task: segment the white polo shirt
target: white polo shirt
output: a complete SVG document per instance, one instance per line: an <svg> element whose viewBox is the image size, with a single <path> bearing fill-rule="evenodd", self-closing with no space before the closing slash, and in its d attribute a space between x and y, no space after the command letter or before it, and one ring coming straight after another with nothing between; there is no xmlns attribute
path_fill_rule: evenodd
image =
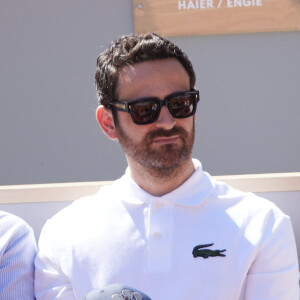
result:
<svg viewBox="0 0 300 300"><path fill-rule="evenodd" d="M168 299L176 300L191 299L237 300L244 299L266 299L299 300L299 277L296 247L290 220L273 203L249 193L242 193L212 179L207 173L203 172L199 161L194 160L196 171L184 184L172 192L161 197L155 197L145 192L131 179L129 171L120 179L109 186L103 188L95 195L78 200L60 212L46 223L40 237L36 268L35 286L37 299L80 299L91 290L100 288L113 283L120 283L132 286L147 293L153 300Z"/></svg>

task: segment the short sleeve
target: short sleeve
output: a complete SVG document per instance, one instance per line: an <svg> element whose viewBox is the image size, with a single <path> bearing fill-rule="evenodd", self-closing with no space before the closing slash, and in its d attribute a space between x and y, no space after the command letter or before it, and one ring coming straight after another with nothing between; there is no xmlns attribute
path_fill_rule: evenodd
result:
<svg viewBox="0 0 300 300"><path fill-rule="evenodd" d="M275 225L272 229L268 230L268 233L263 240L259 251L257 257L252 265L248 274L247 284L245 296L246 300L272 299L273 300L299 300L299 271L296 245L290 218L286 216L282 216L275 224Z"/></svg>

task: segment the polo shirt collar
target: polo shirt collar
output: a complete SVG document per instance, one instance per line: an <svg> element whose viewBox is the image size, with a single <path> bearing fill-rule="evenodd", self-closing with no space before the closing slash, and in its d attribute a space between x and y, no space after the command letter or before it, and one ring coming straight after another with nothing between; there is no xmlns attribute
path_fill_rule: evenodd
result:
<svg viewBox="0 0 300 300"><path fill-rule="evenodd" d="M119 184L114 188L121 189L118 191L122 191L120 197L122 201L132 204L149 204L153 201L159 201L170 202L168 203L184 206L197 206L209 196L213 190L215 182L208 173L204 172L201 165L200 160L192 159L195 166L195 170L193 174L180 186L174 190L169 193L159 197L151 195L138 186L132 178L131 176L129 166L125 173L117 182Z"/></svg>

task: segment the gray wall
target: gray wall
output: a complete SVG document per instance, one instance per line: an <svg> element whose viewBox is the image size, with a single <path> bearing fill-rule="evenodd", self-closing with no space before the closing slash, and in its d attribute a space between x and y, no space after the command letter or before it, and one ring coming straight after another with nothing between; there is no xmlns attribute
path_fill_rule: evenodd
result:
<svg viewBox="0 0 300 300"><path fill-rule="evenodd" d="M93 80L97 56L100 51L105 49L111 40L134 31L132 0L93 0L85 1L63 0L1 0L0 7L0 152L0 185L36 183L111 180L121 176L126 166L126 161L118 144L110 141L105 137L96 123L95 112L97 102ZM201 94L201 101L197 115L196 136L194 155L202 161L204 168L214 175L232 174L283 172L300 171L300 140L299 136L300 86L300 32L271 33L182 37L171 38L187 52L194 64L198 78L197 85Z"/></svg>

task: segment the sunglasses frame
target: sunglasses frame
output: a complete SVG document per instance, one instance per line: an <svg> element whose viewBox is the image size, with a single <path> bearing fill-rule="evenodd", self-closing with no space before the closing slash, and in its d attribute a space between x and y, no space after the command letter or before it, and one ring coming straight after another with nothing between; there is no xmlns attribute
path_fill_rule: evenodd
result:
<svg viewBox="0 0 300 300"><path fill-rule="evenodd" d="M182 91L173 93L169 95L168 95L162 100L156 97L145 97L130 101L121 101L115 100L108 105L110 109L114 108L118 111L121 111L129 113L134 123L138 125L144 125L149 124L154 122L158 119L162 106L166 105L171 115L175 118L181 119L189 117L195 114L197 107L197 103L198 103L200 99L198 90L190 89L192 90L186 91ZM158 105L158 111L156 117L152 120L144 123L140 123L136 121L133 115L131 107L135 104L138 103L146 102L147 101L152 101L156 104ZM181 95L185 96L189 95L193 95L193 98L195 102L192 112L186 116L180 117L174 116L171 111L169 105L170 101L172 98L180 96Z"/></svg>

